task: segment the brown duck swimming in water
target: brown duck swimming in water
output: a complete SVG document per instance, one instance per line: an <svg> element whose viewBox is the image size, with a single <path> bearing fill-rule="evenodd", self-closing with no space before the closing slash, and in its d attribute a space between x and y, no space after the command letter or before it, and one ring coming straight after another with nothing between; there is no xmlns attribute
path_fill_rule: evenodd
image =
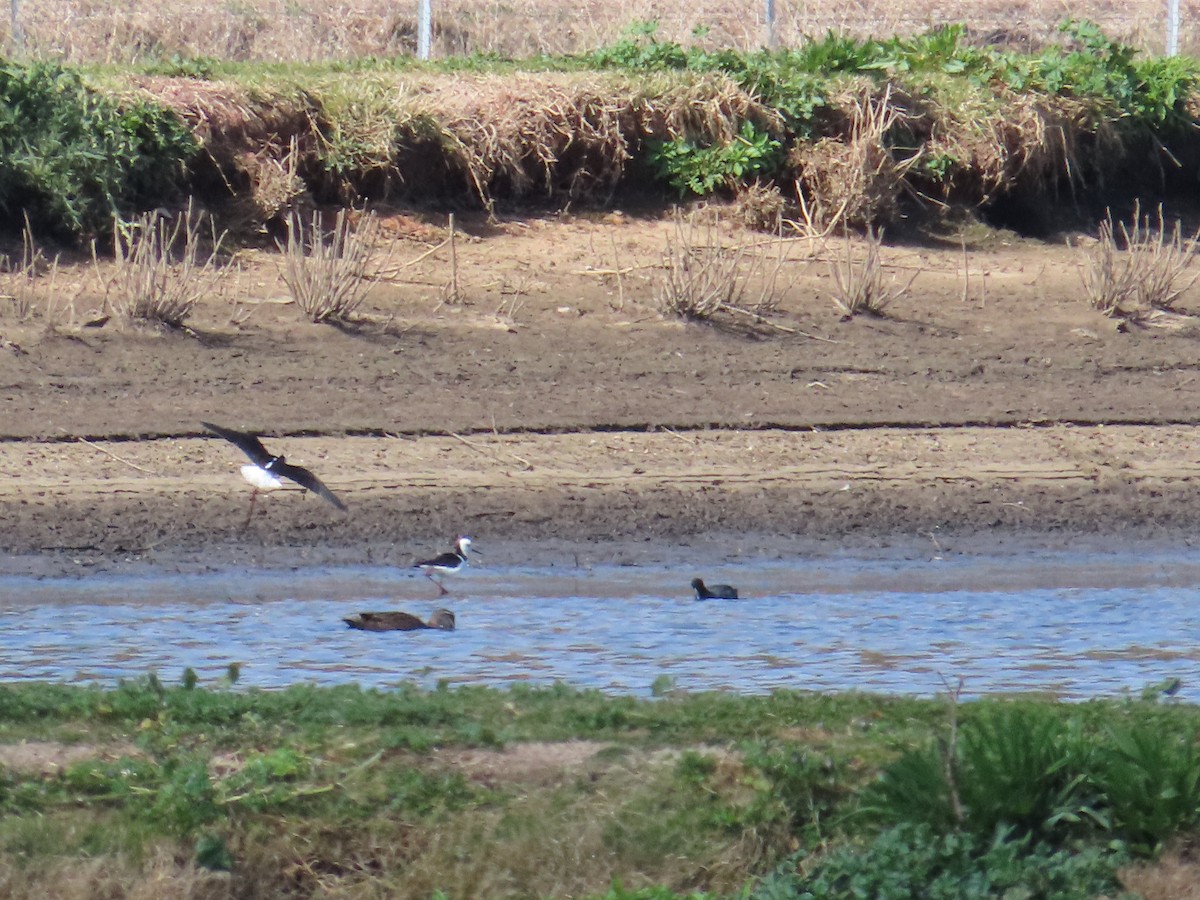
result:
<svg viewBox="0 0 1200 900"><path fill-rule="evenodd" d="M699 578L694 578L691 583L691 587L696 591L696 600L717 599L738 599L738 592L736 588L725 584L714 585L710 587L706 586L703 580Z"/></svg>
<svg viewBox="0 0 1200 900"><path fill-rule="evenodd" d="M426 623L416 616L402 611L367 612L342 620L353 629L378 632L398 630L403 631L426 629L455 630L455 615L447 609L437 609Z"/></svg>

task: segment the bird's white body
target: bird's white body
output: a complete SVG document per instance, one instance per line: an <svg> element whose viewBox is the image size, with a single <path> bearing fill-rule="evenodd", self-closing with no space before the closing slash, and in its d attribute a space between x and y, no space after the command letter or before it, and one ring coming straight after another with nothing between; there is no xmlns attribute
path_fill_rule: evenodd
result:
<svg viewBox="0 0 1200 900"><path fill-rule="evenodd" d="M248 464L240 467L241 474L245 480L258 490L273 490L282 487L282 481L272 473L256 465Z"/></svg>

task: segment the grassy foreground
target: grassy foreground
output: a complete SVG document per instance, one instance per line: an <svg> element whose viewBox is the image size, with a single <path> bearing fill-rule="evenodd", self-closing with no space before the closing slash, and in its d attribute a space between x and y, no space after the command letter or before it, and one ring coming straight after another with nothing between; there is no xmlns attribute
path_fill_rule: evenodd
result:
<svg viewBox="0 0 1200 900"><path fill-rule="evenodd" d="M562 687L377 691L299 686L274 693L199 686L189 671L177 687L151 677L111 689L33 684L0 686L0 896L109 897L610 897L1071 897L1118 896L1139 865L1200 822L1200 710L1150 697L1069 705L1032 699L972 702L781 692L765 696L677 693L664 683L653 701Z"/></svg>

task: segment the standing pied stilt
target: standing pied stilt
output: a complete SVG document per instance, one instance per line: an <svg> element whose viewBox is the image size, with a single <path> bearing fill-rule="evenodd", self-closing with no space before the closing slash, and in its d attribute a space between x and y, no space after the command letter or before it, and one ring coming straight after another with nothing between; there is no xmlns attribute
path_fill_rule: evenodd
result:
<svg viewBox="0 0 1200 900"><path fill-rule="evenodd" d="M443 585L434 576L435 572L450 574L457 573L467 565L467 553L472 552L482 555L479 551L471 547L472 539L462 535L455 541L455 549L441 554L431 559L416 562L413 567L423 569L426 576L439 588L440 596L444 596L449 593Z"/></svg>
<svg viewBox="0 0 1200 900"><path fill-rule="evenodd" d="M201 422L204 427L241 449L249 458L252 464L240 466L241 475L253 488L249 510L243 528L249 526L258 492L278 489L283 485L282 478L288 479L323 498L340 510L345 511L346 505L335 495L308 469L287 463L284 456L276 456L269 453L255 434L222 427L208 422Z"/></svg>
<svg viewBox="0 0 1200 900"><path fill-rule="evenodd" d="M690 583L696 594L696 600L719 599L738 599L738 592L736 588L726 584L720 584L707 587L701 578L694 578Z"/></svg>

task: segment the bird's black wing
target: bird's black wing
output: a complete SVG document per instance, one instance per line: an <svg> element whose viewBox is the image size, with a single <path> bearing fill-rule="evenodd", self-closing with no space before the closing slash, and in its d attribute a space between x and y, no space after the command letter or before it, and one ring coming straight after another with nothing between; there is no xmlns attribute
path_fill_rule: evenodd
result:
<svg viewBox="0 0 1200 900"><path fill-rule="evenodd" d="M416 562L413 567L440 567L449 568L458 566L464 559L455 552L450 551L441 554L434 558Z"/></svg>
<svg viewBox="0 0 1200 900"><path fill-rule="evenodd" d="M292 480L306 489L315 493L332 504L340 510L345 511L347 506L331 491L308 469L283 462L278 462L270 469L274 473Z"/></svg>
<svg viewBox="0 0 1200 900"><path fill-rule="evenodd" d="M255 434L222 427L208 422L201 422L204 427L241 449L255 465L264 466L273 458Z"/></svg>

